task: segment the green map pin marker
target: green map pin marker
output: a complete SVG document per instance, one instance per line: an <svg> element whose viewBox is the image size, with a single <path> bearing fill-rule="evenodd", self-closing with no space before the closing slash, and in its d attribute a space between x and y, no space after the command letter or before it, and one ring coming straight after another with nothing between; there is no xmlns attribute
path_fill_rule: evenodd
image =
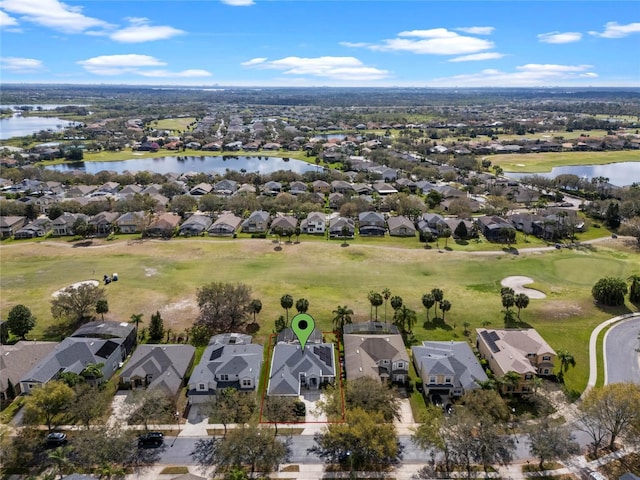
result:
<svg viewBox="0 0 640 480"><path fill-rule="evenodd" d="M292 320L291 327L296 336L300 342L303 352L307 341L311 335L315 327L315 321L309 314L301 313L294 316Z"/></svg>

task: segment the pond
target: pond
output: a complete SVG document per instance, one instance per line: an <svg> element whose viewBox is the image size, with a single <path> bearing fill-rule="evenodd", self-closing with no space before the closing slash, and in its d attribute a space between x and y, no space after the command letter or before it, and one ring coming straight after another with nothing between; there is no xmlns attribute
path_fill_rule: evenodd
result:
<svg viewBox="0 0 640 480"><path fill-rule="evenodd" d="M78 170L93 174L106 170L121 173L128 171L132 172L143 171L148 171L161 174L172 173L182 174L188 172L217 173L222 174L229 170L252 172L258 172L262 174L266 174L281 170L286 170L298 173L317 170L318 166L294 159L286 159L278 157L250 156L226 156L168 156L164 157L105 162L82 162L53 165L45 168L63 172Z"/></svg>
<svg viewBox="0 0 640 480"><path fill-rule="evenodd" d="M34 116L26 117L15 115L0 119L0 140L5 140L14 137L18 137L25 136L45 130L59 131L67 127L74 125L74 122L53 117L38 117Z"/></svg>
<svg viewBox="0 0 640 480"><path fill-rule="evenodd" d="M609 183L619 186L624 186L629 185L635 182L640 182L640 162L619 162L610 164L596 165L585 165L554 167L550 172L534 173L521 173L505 172L504 175L510 178L518 179L527 176L536 175L548 178L554 178L559 175L564 174L573 174L583 178L589 179L599 177L604 177L609 179Z"/></svg>

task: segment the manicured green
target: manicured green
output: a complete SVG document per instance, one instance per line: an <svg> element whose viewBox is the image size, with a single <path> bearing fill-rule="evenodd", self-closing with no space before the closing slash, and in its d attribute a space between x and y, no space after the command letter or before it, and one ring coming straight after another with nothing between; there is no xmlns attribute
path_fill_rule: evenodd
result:
<svg viewBox="0 0 640 480"><path fill-rule="evenodd" d="M161 130L167 130L173 132L182 132L186 130L188 126L196 121L195 117L181 117L177 118L171 118L159 120L151 122L149 126L156 129Z"/></svg>
<svg viewBox="0 0 640 480"><path fill-rule="evenodd" d="M588 341L591 330L600 322L635 307L604 311L595 307L591 297L591 286L604 275L627 277L640 269L640 258L637 254L596 245L590 249L573 250L565 249L519 254L473 253L405 248L380 244L351 243L343 248L340 241L317 240L283 245L279 251L270 239L213 241L207 237L184 240L130 242L117 240L110 242L93 241L97 247L74 248L70 242L58 241L3 244L0 248L1 274L0 316L4 317L13 305L21 303L29 307L39 321L29 337L42 339L48 327L54 324L50 312L51 293L79 281L102 278L103 274L119 273L119 281L105 286L110 310L104 318L127 321L133 313L144 313L146 327L151 314L159 309L167 327L178 333L192 324L198 313L195 296L197 288L212 281L243 282L252 287L252 296L262 301L263 309L257 318L262 327L257 340L265 343L277 317L282 314L279 297L288 292L296 300L303 297L310 301L309 313L315 318L318 327L326 331L332 330L332 311L339 305L346 305L354 311L353 321L366 321L371 317L367 293L389 288L393 295L401 295L407 307L417 311L418 323L413 329L416 340L466 339L462 333L464 322L469 322L471 331L488 321L496 328L503 327L500 297L500 280L509 275L528 275L549 296L543 300L533 300L522 314L522 321L537 328L556 350L567 350L575 357L577 365L565 374L568 390L583 391L588 377ZM444 326L424 325L426 315L421 303L421 296L437 286L452 304Z"/></svg>
<svg viewBox="0 0 640 480"><path fill-rule="evenodd" d="M492 166L500 166L505 172L532 173L549 172L553 167L575 165L588 165L605 164L621 162L635 162L640 161L640 150L625 150L623 151L585 152L558 152L527 154L515 154L493 155L485 157L492 161Z"/></svg>

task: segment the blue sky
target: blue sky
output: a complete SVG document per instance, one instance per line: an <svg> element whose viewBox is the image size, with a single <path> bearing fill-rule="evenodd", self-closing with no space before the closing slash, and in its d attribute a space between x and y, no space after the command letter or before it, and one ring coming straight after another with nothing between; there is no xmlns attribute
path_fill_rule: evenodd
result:
<svg viewBox="0 0 640 480"><path fill-rule="evenodd" d="M79 0L1 0L0 5L0 80L5 83L47 83L254 86L391 86L452 87L593 86L640 86L640 3L633 1L540 1L476 1L472 2L442 1L242 0Z"/></svg>

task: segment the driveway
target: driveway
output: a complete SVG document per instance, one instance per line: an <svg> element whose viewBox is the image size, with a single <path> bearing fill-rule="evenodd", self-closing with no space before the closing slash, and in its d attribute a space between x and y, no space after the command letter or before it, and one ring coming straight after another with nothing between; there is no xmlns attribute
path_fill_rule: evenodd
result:
<svg viewBox="0 0 640 480"><path fill-rule="evenodd" d="M604 340L605 376L604 384L624 382L629 382L640 384L640 318L633 318L628 320L620 322L610 328L606 334Z"/></svg>

